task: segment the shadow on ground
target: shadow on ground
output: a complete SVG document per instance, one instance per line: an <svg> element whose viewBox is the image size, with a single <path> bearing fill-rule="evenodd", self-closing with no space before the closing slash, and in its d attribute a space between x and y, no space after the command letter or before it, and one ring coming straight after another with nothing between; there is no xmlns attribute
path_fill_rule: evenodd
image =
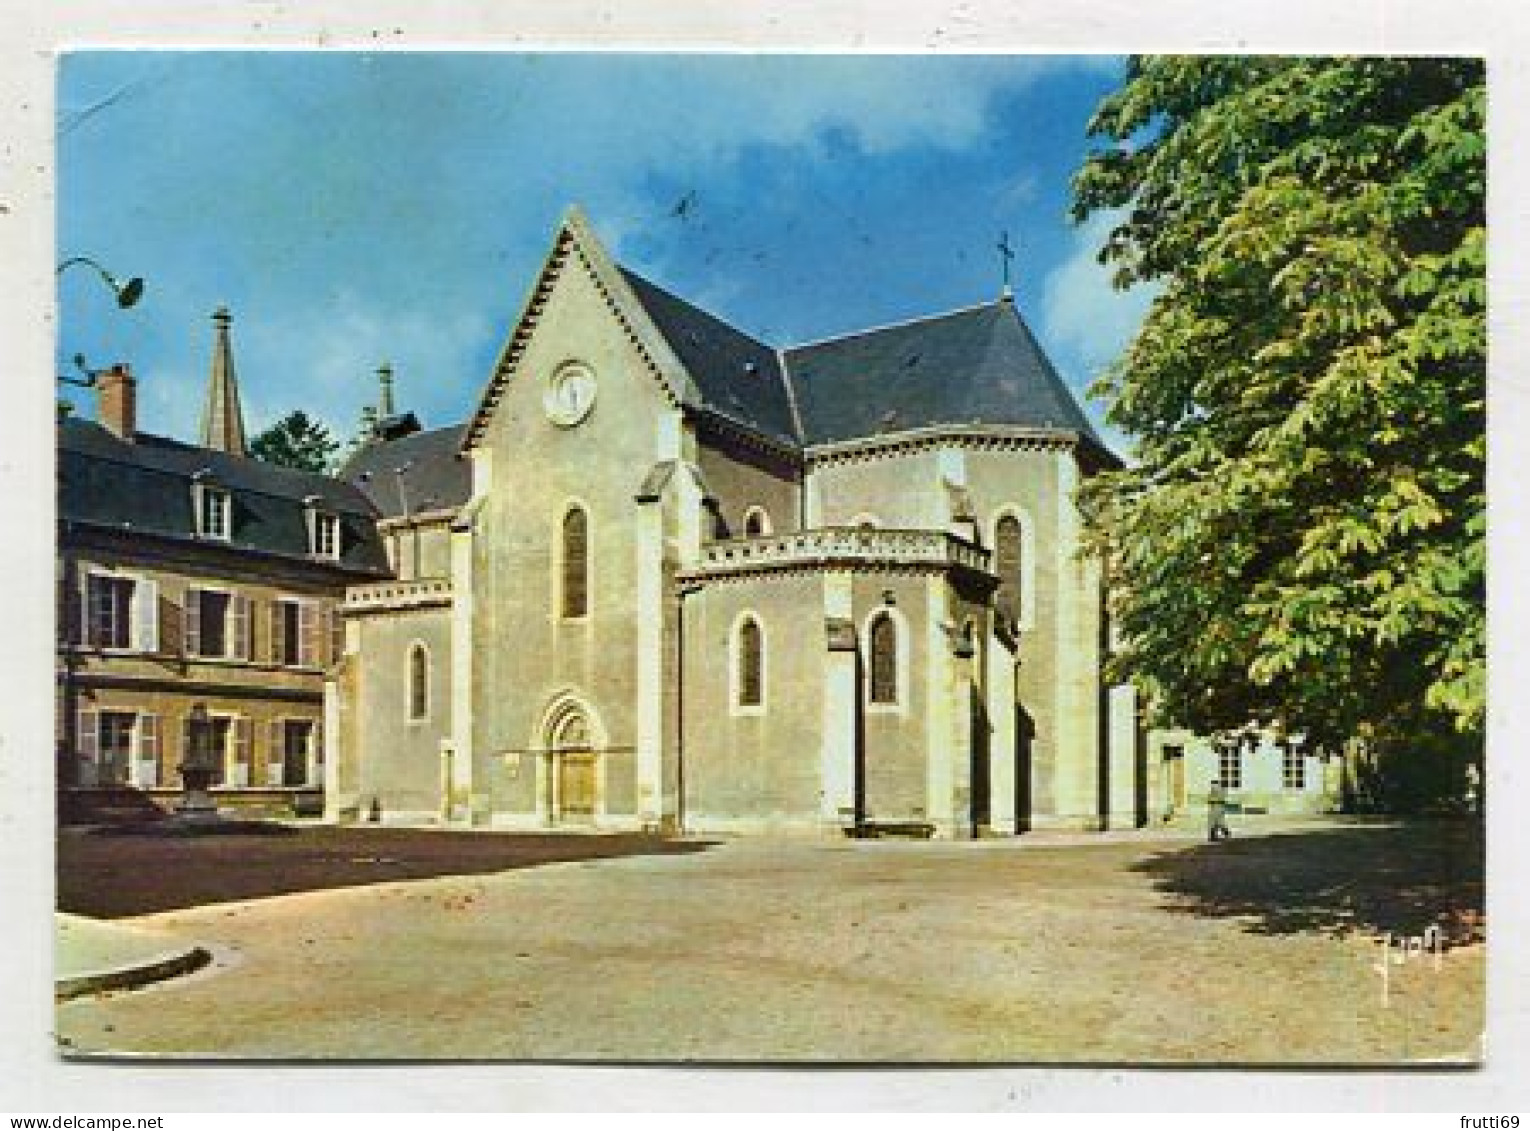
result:
<svg viewBox="0 0 1530 1131"><path fill-rule="evenodd" d="M1484 829L1480 821L1442 819L1412 822L1399 827L1344 827L1224 841L1187 850L1159 853L1131 867L1154 878L1156 888L1169 897L1169 911L1200 916L1245 918L1245 930L1262 934L1318 933L1414 936L1437 924L1449 946L1484 940Z"/></svg>
<svg viewBox="0 0 1530 1131"><path fill-rule="evenodd" d="M467 832L325 826L295 830L291 836L229 835L194 837L160 837L107 831L61 830L57 839L57 909L98 918L116 918L307 891L452 875L475 875L553 863L586 861L638 855L684 854L711 848L710 842L668 840L641 834L580 835Z"/></svg>

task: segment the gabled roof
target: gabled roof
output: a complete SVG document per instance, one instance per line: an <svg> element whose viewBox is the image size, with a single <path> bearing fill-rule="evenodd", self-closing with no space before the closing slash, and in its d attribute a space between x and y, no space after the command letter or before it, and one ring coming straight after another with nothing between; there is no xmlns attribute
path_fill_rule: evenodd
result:
<svg viewBox="0 0 1530 1131"><path fill-rule="evenodd" d="M471 469L467 460L459 453L466 425L459 425L409 434L396 439L370 441L350 457L338 476L364 494L380 516L390 518L460 507L471 494Z"/></svg>
<svg viewBox="0 0 1530 1131"><path fill-rule="evenodd" d="M612 261L576 206L566 213L475 412L461 433L464 451L480 440L560 274L575 260L585 265L673 404L723 418L765 439L797 448L950 425L995 425L1076 435L1104 462L1116 463L1010 299L778 351Z"/></svg>
<svg viewBox="0 0 1530 1131"><path fill-rule="evenodd" d="M776 350L622 266L618 268L641 305L694 381L704 406L792 445L799 441L785 377Z"/></svg>
<svg viewBox="0 0 1530 1131"><path fill-rule="evenodd" d="M1069 389L1055 370L1010 299L785 350L785 362L794 390L807 444L829 443L940 425L982 423L1070 431L1104 448Z"/></svg>
<svg viewBox="0 0 1530 1131"><path fill-rule="evenodd" d="M213 483L229 491L233 502L233 530L227 548L272 554L346 572L374 575L387 573L387 558L375 529L375 511L359 490L328 476L300 471L140 432L130 444L92 421L67 416L58 423L58 515L60 522L74 522L116 531L203 542L196 533L192 504L193 477L204 472ZM306 501L311 498L341 519L342 545L338 563L310 556Z"/></svg>
<svg viewBox="0 0 1530 1131"><path fill-rule="evenodd" d="M611 259L577 206L570 206L563 215L551 248L523 303L475 410L463 431L462 446L467 451L479 441L492 418L508 381L514 376L528 342L559 279L572 262L580 262L588 271L667 397L676 405L697 405L702 399L693 379L638 300L626 278Z"/></svg>

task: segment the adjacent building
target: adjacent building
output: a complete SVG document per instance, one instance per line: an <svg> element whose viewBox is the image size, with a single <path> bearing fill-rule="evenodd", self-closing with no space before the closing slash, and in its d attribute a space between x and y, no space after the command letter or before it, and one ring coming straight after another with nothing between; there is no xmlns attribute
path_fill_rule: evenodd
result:
<svg viewBox="0 0 1530 1131"><path fill-rule="evenodd" d="M323 674L338 653L336 608L348 586L389 573L371 506L360 490L333 478L276 467L247 456L226 311L215 314L214 350L199 444L191 445L137 430L137 380L125 365L96 374L97 421L62 416L58 424L58 779L66 811L128 788L164 800L180 790L178 768L188 753L187 719L195 704L209 712L217 756L215 792L221 803L262 807L280 813L318 812L323 806Z"/></svg>

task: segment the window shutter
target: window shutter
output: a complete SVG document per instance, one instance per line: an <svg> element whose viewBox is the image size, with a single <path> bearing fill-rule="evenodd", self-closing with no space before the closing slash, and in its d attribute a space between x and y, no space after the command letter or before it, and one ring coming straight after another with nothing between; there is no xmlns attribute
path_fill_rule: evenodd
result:
<svg viewBox="0 0 1530 1131"><path fill-rule="evenodd" d="M172 655L184 655L186 647L184 618L181 607L164 592L159 595L160 650Z"/></svg>
<svg viewBox="0 0 1530 1131"><path fill-rule="evenodd" d="M278 786L289 783L284 783L284 760L285 754L283 720L275 719L268 723L268 740L266 782L269 785Z"/></svg>
<svg viewBox="0 0 1530 1131"><path fill-rule="evenodd" d="M77 578L77 604L75 625L77 643L88 646L92 641L92 618L90 576L87 570L82 565Z"/></svg>
<svg viewBox="0 0 1530 1131"><path fill-rule="evenodd" d="M134 649L140 652L154 653L159 651L160 626L159 617L158 583L151 579L136 579L134 584L132 608L132 637Z"/></svg>
<svg viewBox="0 0 1530 1131"><path fill-rule="evenodd" d="M201 655L201 591L195 588L188 588L186 592L184 624L185 650L187 655Z"/></svg>
<svg viewBox="0 0 1530 1131"><path fill-rule="evenodd" d="M303 666L312 666L318 663L319 640L318 635L318 608L316 602L304 600L298 605L299 627L299 664Z"/></svg>
<svg viewBox="0 0 1530 1131"><path fill-rule="evenodd" d="M243 716L236 716L230 722L233 750L233 763L230 784L239 787L247 787L250 783L251 741L251 720Z"/></svg>
<svg viewBox="0 0 1530 1131"><path fill-rule="evenodd" d="M138 716L136 731L137 749L134 784L142 788L152 788L160 784L160 741L159 718L155 713L141 712Z"/></svg>
<svg viewBox="0 0 1530 1131"><path fill-rule="evenodd" d="M231 649L231 655L236 658L248 660L250 656L250 603L248 598L240 594L235 594L230 597L229 606Z"/></svg>
<svg viewBox="0 0 1530 1131"><path fill-rule="evenodd" d="M286 665L289 661L285 654L284 624L283 624L286 601L274 598L269 604L268 624L269 628L269 660L276 665Z"/></svg>
<svg viewBox="0 0 1530 1131"><path fill-rule="evenodd" d="M344 634L344 621L337 606L330 606L325 609L328 625L329 651L327 662L332 665L337 663L343 658L345 649Z"/></svg>
<svg viewBox="0 0 1530 1131"><path fill-rule="evenodd" d="M82 708L77 711L76 722L76 744L77 764L75 782L80 786L96 785L96 774L99 757L99 713L93 709Z"/></svg>
<svg viewBox="0 0 1530 1131"><path fill-rule="evenodd" d="M305 784L323 782L324 749L324 726L322 720L317 720L310 726L308 734L308 772Z"/></svg>
<svg viewBox="0 0 1530 1131"><path fill-rule="evenodd" d="M89 609L88 574L83 567L77 567L73 597L74 605L69 611L68 632L72 634L72 642L82 645L89 643Z"/></svg>
<svg viewBox="0 0 1530 1131"><path fill-rule="evenodd" d="M82 599L82 641L91 646L102 646L105 642L104 620L105 616L106 588L96 575L88 573L81 579Z"/></svg>

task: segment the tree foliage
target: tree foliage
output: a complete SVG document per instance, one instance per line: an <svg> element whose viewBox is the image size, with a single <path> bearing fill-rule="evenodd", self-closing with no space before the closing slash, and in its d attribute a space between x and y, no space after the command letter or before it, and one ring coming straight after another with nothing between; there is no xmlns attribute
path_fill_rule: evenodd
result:
<svg viewBox="0 0 1530 1131"><path fill-rule="evenodd" d="M274 464L297 469L321 473L330 470L332 460L340 445L323 424L309 417L301 410L295 410L251 440L250 451L254 457Z"/></svg>
<svg viewBox="0 0 1530 1131"><path fill-rule="evenodd" d="M1447 732L1469 741L1482 730L1485 704L1485 78L1477 60L1152 57L1132 60L1125 84L1099 105L1089 131L1109 144L1089 157L1075 179L1074 219L1105 209L1119 219L1100 254L1120 286L1154 284L1159 290L1137 339L1097 386L1114 424L1137 439L1132 465L1094 479L1083 495L1094 547L1110 565L1113 611L1126 644L1116 664L1148 684L1162 714L1209 731L1276 716L1323 739Z"/></svg>

